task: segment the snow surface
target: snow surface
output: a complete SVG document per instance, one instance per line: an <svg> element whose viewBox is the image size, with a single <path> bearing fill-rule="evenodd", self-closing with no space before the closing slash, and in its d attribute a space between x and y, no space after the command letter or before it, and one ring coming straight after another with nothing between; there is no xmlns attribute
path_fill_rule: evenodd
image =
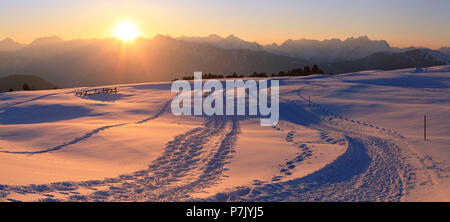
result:
<svg viewBox="0 0 450 222"><path fill-rule="evenodd" d="M76 89L0 93L0 201L450 201L450 65L430 68L387 71L368 71L334 76L318 75L303 77L275 78L280 80L280 123L274 127L259 126L259 117L214 117L174 116L170 111L170 102L174 95L170 91L170 83L154 83L117 86L119 90L118 94L81 97L75 96ZM423 138L423 115L427 115L427 142Z"/></svg>

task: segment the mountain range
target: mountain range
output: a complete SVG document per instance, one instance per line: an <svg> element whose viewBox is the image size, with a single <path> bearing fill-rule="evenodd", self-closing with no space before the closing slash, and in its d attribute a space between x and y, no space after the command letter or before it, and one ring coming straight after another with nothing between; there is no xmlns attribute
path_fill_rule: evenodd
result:
<svg viewBox="0 0 450 222"><path fill-rule="evenodd" d="M280 44L273 43L266 45L261 45L256 42L249 42L232 35L224 37L213 34L206 37L180 37L176 39L180 40L195 43L209 44L224 49L240 49L261 50L280 55L303 59L313 63L332 63L336 62L357 60L379 52L384 52L399 53L417 49L427 49L422 47L410 47L404 48L392 47L384 40L372 40L367 36L361 36L356 38L351 37L344 40L336 39L319 40L301 39L295 40L289 39ZM450 47L443 47L436 51L450 55Z"/></svg>
<svg viewBox="0 0 450 222"><path fill-rule="evenodd" d="M195 71L228 74L235 72L244 75L256 72L266 72L271 73L305 66L311 64L307 61L291 57L278 55L264 51L255 51L247 49L224 49L206 44L190 43L159 35L152 39L138 38L133 43L128 45L117 39L94 39L61 41L55 38L47 38L44 44L37 44L33 43L17 51L6 51L0 52L0 77L15 74L32 74L45 79L61 87L87 86L155 81L168 81L185 76L189 76Z"/></svg>
<svg viewBox="0 0 450 222"><path fill-rule="evenodd" d="M356 38L349 38L343 41L338 39L324 40L323 41L302 39L298 40L294 40L290 39L284 42L280 45L274 44L265 46L265 49L271 52L309 60L310 62L323 63L343 61L359 59L377 52L388 51L392 51L392 49L386 41L382 40L371 40L366 36Z"/></svg>
<svg viewBox="0 0 450 222"><path fill-rule="evenodd" d="M206 37L184 37L174 38L167 36L158 35L151 39L139 38L132 43L125 43L114 38L100 39L93 39L63 40L55 36L39 38L27 45L18 43L9 38L0 41L0 77L16 74L35 75L61 87L89 86L132 83L154 81L168 81L185 76L190 76L195 71L200 71L218 74L230 74L234 72L240 75L248 75L254 72L276 73L310 65L317 64L327 73L340 73L371 69L387 69L432 66L450 63L449 48L442 47L439 51L422 48L393 48L384 40L371 40L366 36L341 40L336 39L320 41L314 40L287 40L281 44L261 45L255 42L249 42L232 35L224 38L217 35L210 35Z"/></svg>

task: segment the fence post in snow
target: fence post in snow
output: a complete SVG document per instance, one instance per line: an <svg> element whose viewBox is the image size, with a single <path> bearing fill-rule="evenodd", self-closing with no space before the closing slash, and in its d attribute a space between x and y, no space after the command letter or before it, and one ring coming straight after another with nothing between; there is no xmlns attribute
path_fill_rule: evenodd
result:
<svg viewBox="0 0 450 222"><path fill-rule="evenodd" d="M424 141L426 141L426 115L424 115Z"/></svg>

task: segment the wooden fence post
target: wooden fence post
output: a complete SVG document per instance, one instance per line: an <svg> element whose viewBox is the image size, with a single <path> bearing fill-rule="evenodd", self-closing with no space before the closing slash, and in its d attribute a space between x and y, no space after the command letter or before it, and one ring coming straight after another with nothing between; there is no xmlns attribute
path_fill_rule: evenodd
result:
<svg viewBox="0 0 450 222"><path fill-rule="evenodd" d="M424 141L426 141L426 115L424 115Z"/></svg>

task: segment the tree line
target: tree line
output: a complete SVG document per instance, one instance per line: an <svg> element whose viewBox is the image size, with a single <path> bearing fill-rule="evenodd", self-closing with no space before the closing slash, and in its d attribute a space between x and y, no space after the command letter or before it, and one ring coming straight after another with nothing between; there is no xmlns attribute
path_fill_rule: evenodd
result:
<svg viewBox="0 0 450 222"><path fill-rule="evenodd" d="M273 72L270 76L266 73L262 72L259 73L255 72L247 76L250 77L274 77L295 76L306 76L316 74L324 74L323 70L320 69L318 65L313 65L313 67L306 66L302 68L298 68L286 71L281 71L277 74ZM233 78L244 78L244 75L238 75L234 72L233 74L228 75L205 73L202 75L202 79L212 79ZM193 80L195 76L185 76L187 77L182 77L183 80ZM177 78L172 81L174 81L178 80L178 78Z"/></svg>
<svg viewBox="0 0 450 222"><path fill-rule="evenodd" d="M26 91L31 90L32 90L32 86L31 88L27 83L25 83L22 85L22 89ZM11 88L10 87L9 92L15 91Z"/></svg>

